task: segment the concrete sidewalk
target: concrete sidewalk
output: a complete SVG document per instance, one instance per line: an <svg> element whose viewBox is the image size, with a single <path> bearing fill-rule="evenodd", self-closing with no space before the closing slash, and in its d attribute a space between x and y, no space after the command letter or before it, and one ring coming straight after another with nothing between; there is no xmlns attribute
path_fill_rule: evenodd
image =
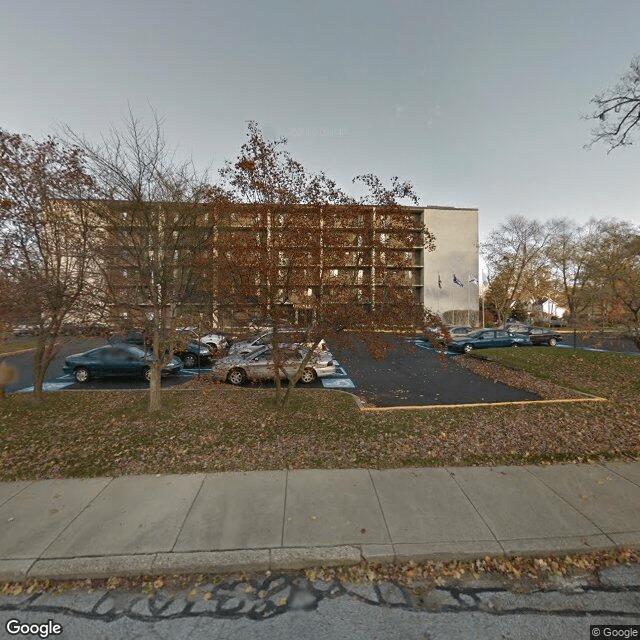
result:
<svg viewBox="0 0 640 640"><path fill-rule="evenodd" d="M352 564L364 559L382 562L429 559L460 559L500 554L551 554L640 544L640 463L611 463L563 466L428 468L389 470L309 470L54 480L0 483L0 581L40 577L75 578L141 574L281 570L324 564Z"/></svg>

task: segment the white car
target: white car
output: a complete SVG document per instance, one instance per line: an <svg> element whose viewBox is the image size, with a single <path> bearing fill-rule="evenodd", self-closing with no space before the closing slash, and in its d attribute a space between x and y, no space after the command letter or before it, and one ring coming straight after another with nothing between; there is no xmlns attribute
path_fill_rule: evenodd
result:
<svg viewBox="0 0 640 640"><path fill-rule="evenodd" d="M243 354L247 354L255 352L264 346L271 345L273 338L273 331L267 331L269 332L261 333L248 340L237 342L230 346L229 351L229 355ZM293 330L283 329L278 334L284 339L289 335L293 335L295 340L299 339L302 332L298 330ZM318 352L327 351L326 341L322 338L315 350ZM303 346L296 341L292 342L283 342L282 345L295 346ZM310 343L308 346L312 346Z"/></svg>
<svg viewBox="0 0 640 640"><path fill-rule="evenodd" d="M222 350L226 349L230 345L226 337L220 334L210 333L200 338L200 341L206 344L214 350Z"/></svg>
<svg viewBox="0 0 640 640"><path fill-rule="evenodd" d="M243 355L239 354L228 356L219 360L213 365L212 374L215 379L228 382L235 385L242 385L248 380L271 380L275 378L275 369L272 357L272 350L270 346L264 346L252 353ZM327 351L315 353L303 371L300 381L306 384L310 384L318 378L335 375L337 369L332 354ZM286 374L279 370L279 377L283 379L296 373L307 352L304 348L291 352L284 365Z"/></svg>
<svg viewBox="0 0 640 640"><path fill-rule="evenodd" d="M181 327L176 330L178 335L183 335L185 334L195 341L203 343L209 347L211 351L223 350L229 347L229 343L225 335L212 333L200 337L195 327Z"/></svg>

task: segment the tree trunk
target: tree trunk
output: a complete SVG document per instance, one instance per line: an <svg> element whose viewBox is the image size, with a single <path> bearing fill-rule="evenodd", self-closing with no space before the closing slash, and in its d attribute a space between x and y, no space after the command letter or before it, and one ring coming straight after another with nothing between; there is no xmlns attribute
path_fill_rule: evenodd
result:
<svg viewBox="0 0 640 640"><path fill-rule="evenodd" d="M151 364L151 377L149 389L149 403L148 408L149 412L159 411L161 408L161 374L162 362L157 360Z"/></svg>
<svg viewBox="0 0 640 640"><path fill-rule="evenodd" d="M45 370L43 366L44 354L44 345L41 339L39 338L35 353L34 362L34 391L33 389L34 396L37 401L42 401L43 397L43 381L45 373Z"/></svg>
<svg viewBox="0 0 640 640"><path fill-rule="evenodd" d="M288 379L288 384L286 392L281 403L281 408L284 410L288 404L292 390L297 384L301 377L304 370L312 358L314 353L320 342L319 338L313 344L305 356L297 371L293 377Z"/></svg>
<svg viewBox="0 0 640 640"><path fill-rule="evenodd" d="M277 371L275 373L274 371L275 392L274 402L275 406L279 409L281 408L281 404L283 404L282 395L282 386L280 377Z"/></svg>

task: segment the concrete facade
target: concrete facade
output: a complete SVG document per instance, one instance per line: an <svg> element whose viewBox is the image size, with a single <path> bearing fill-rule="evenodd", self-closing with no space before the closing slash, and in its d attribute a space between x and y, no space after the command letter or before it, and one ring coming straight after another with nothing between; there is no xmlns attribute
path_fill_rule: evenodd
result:
<svg viewBox="0 0 640 640"><path fill-rule="evenodd" d="M479 281L479 261L478 210L447 207L430 206L424 209L424 224L435 237L436 250L432 252L424 251L423 256L422 293L424 305L441 316L445 322L478 324ZM454 274L463 287L453 283Z"/></svg>

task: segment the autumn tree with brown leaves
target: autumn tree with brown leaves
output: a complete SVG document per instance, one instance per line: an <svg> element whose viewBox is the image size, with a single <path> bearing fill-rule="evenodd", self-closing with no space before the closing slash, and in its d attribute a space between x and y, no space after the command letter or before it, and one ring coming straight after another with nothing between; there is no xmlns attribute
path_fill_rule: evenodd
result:
<svg viewBox="0 0 640 640"><path fill-rule="evenodd" d="M344 345L352 338L364 342L375 357L383 357L389 345L379 330L384 329L396 335L415 335L416 331L437 322L437 318L424 308L416 293L420 284L413 274L418 252L433 250L435 241L423 224L420 211L398 204L404 198L417 205L417 199L410 184L395 177L387 187L374 175L359 176L353 181L364 183L370 194L357 200L348 195L323 173L311 174L287 152L285 139L265 140L257 123L250 122L247 140L235 162L228 162L220 172L231 202L216 234L212 252L216 260L216 289L219 300L239 318L255 318L273 327L272 349L274 365L289 380L286 392L281 388L280 375L276 375L275 403L280 408L286 406L291 393L322 339L335 346ZM283 366L292 351L281 332L289 324L298 329L296 341L309 347L295 375L287 376Z"/></svg>
<svg viewBox="0 0 640 640"><path fill-rule="evenodd" d="M624 332L640 349L640 228L626 221L612 220L602 220L593 223L594 227L589 249L589 259L587 265L590 292L592 301L599 306L602 319L626 327Z"/></svg>
<svg viewBox="0 0 640 640"><path fill-rule="evenodd" d="M77 320L83 316L79 306L86 283L87 268L90 260L90 242L91 229L86 199L93 184L85 168L83 155L78 148L51 137L41 141L35 140L28 136L0 130L0 289L3 317L33 326L37 339L34 357L34 395L41 400L44 376L56 352L58 339L64 320L71 318ZM63 203L74 201L72 210Z"/></svg>
<svg viewBox="0 0 640 640"><path fill-rule="evenodd" d="M95 182L91 210L95 225L94 244L98 267L97 280L101 286L95 290L104 306L110 308L122 326L136 326L144 331L152 344L153 356L150 363L149 411L161 408L161 372L163 365L171 359L175 340L176 321L184 307L198 305L203 269L213 266L202 258L216 226L217 205L221 197L220 191L209 184L206 174L200 175L190 162L179 162L167 145L159 118L155 114L152 125L146 125L130 113L121 129L112 128L99 145L95 144L68 130L68 135L83 150Z"/></svg>

